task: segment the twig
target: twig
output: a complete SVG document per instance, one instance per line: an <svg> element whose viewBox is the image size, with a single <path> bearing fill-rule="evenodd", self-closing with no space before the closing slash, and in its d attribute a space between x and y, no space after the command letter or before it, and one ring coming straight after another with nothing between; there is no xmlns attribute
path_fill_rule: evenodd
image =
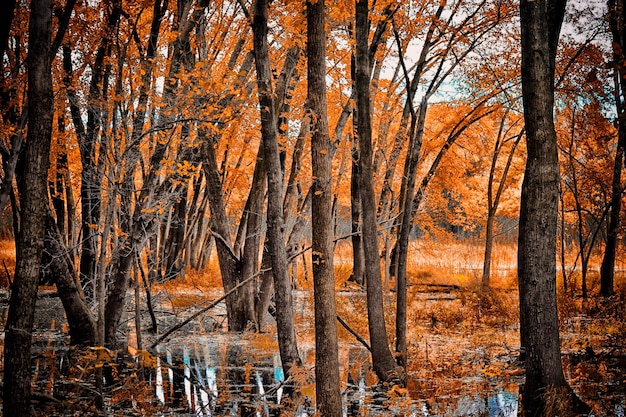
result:
<svg viewBox="0 0 626 417"><path fill-rule="evenodd" d="M342 326L348 331L362 344L371 352L371 348L367 341L363 338L354 330L338 315L337 314L337 319Z"/></svg>

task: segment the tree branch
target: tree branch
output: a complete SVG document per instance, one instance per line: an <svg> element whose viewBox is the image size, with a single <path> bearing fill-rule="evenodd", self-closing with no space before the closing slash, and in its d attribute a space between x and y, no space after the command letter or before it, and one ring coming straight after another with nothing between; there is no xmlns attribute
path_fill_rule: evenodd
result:
<svg viewBox="0 0 626 417"><path fill-rule="evenodd" d="M371 348L367 341L362 337L354 330L338 315L337 314L337 319L341 325L357 339L364 346L371 352Z"/></svg>

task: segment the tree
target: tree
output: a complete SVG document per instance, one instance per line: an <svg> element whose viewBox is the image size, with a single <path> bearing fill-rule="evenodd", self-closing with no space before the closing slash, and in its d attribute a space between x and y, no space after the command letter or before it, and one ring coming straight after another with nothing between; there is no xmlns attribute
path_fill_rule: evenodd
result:
<svg viewBox="0 0 626 417"><path fill-rule="evenodd" d="M30 416L31 380L31 339L44 238L47 203L47 179L53 119L52 57L51 50L52 0L33 0L31 4L29 28L28 77L28 128L24 167L18 182L19 191L22 198L20 227L16 243L17 254L15 276L10 299L8 316L5 328L5 340L4 357L11 360L5 360L3 410L5 416Z"/></svg>
<svg viewBox="0 0 626 417"><path fill-rule="evenodd" d="M565 0L522 0L520 5L522 58L521 67L524 114L526 130L527 160L522 188L518 245L518 279L520 302L520 329L521 345L525 352L525 383L522 395L523 408L529 416L542 415L547 398L551 394L573 402L581 408L581 403L568 386L562 370L556 298L556 233L557 229L559 172L558 153L553 117L555 83L554 78L556 53L565 7Z"/></svg>
<svg viewBox="0 0 626 417"><path fill-rule="evenodd" d="M368 315L368 320L373 367L379 379L386 382L405 383L402 368L396 369L395 361L389 348L387 333L385 326L382 290L382 282L378 249L376 210L372 170L373 156L371 135L370 102L370 71L368 49L369 21L368 0L356 0L356 20L355 24L356 46L356 78L355 82L357 118L357 131L360 149L360 187L363 223L362 228L366 283Z"/></svg>
<svg viewBox="0 0 626 417"><path fill-rule="evenodd" d="M560 123L561 128L557 132L561 161L561 201L564 221L571 226L573 236L578 245L578 252L571 268L570 274L574 272L580 259L581 290L583 299L588 298L588 271L592 255L601 234L605 229L607 216L610 206L610 196L612 167L612 150L607 144L607 139L614 136L614 128L605 117L598 102L594 101L581 107L580 103L569 103L567 107L555 114L562 119ZM567 130L567 124L572 125ZM565 119L571 119L570 123Z"/></svg>
<svg viewBox="0 0 626 417"><path fill-rule="evenodd" d="M506 188L508 174L512 164L516 149L523 136L523 129L518 134L511 136L504 136L508 133L505 129L508 111L503 115L495 143L490 166L487 188L487 216L485 228L485 246L483 268L481 280L481 286L484 291L490 288L491 264L496 223L496 215L503 193ZM496 170L500 154L507 150L505 166L502 170L497 187L496 186ZM505 149L506 143L511 143L509 148Z"/></svg>
<svg viewBox="0 0 626 417"><path fill-rule="evenodd" d="M317 409L322 416L342 416L342 409L340 388L334 271L331 181L332 144L329 137L326 101L326 63L325 5L324 0L312 2L308 0L307 5L307 75L308 87L307 104L311 126L312 184L312 264L314 284L315 324L315 374Z"/></svg>
<svg viewBox="0 0 626 417"><path fill-rule="evenodd" d="M286 376L292 375L290 371L292 367L301 365L301 361L298 353L295 330L291 289L284 235L283 212L283 178L278 145L278 139L276 109L274 101L274 93L271 82L271 70L269 58L267 34L268 30L268 0L256 0L253 21L254 47L261 122L261 141L267 178L268 199L267 218L268 249L274 280L278 342L282 365Z"/></svg>
<svg viewBox="0 0 626 417"><path fill-rule="evenodd" d="M626 55L624 51L626 44L624 21L626 10L622 0L608 0L608 6L609 10L608 17L610 29L613 40L613 61L615 89L614 95L617 113L618 140L614 163L610 205L609 224L607 232L607 241L601 267L601 283L600 294L604 296L611 296L614 291L614 268L620 223L621 201L624 188L621 182L621 177L626 149L626 105L623 101L626 87Z"/></svg>

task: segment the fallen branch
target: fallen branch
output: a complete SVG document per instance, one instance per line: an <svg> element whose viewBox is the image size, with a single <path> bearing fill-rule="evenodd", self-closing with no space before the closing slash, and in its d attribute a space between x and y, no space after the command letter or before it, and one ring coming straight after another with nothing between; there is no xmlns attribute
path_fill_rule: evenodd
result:
<svg viewBox="0 0 626 417"><path fill-rule="evenodd" d="M354 330L338 315L337 314L337 319L342 326L348 331L362 344L371 352L371 348L367 341L363 338Z"/></svg>
<svg viewBox="0 0 626 417"><path fill-rule="evenodd" d="M213 308L237 290L254 279L261 273L266 272L266 270L261 270L261 271L242 281L221 297L212 302L208 305L181 322L173 326L155 340L149 348L154 349L159 344L173 333L183 327L190 322L199 316L203 314L209 310Z"/></svg>

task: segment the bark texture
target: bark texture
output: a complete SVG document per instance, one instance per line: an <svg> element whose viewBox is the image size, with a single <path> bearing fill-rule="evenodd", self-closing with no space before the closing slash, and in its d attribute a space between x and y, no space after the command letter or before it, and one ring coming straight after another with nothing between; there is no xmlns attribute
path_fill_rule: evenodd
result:
<svg viewBox="0 0 626 417"><path fill-rule="evenodd" d="M312 265L314 284L315 324L315 372L317 409L320 415L331 417L342 415L342 408L339 375L339 369L336 309L333 248L331 172L332 146L329 135L326 99L325 31L324 0L307 1L307 60L308 99L307 103L311 125L311 144L313 187L312 204Z"/></svg>
<svg viewBox="0 0 626 417"><path fill-rule="evenodd" d="M553 118L555 57L565 6L565 0L522 0L520 5L522 46L522 83L526 131L527 159L521 197L518 249L518 278L520 301L520 321L521 343L526 355L526 380L522 395L522 403L526 416L542 415L545 406L546 394L554 389L571 394L562 369L556 298L556 240L558 209L559 166L557 144Z"/></svg>
<svg viewBox="0 0 626 417"><path fill-rule="evenodd" d="M368 323L370 335L370 344L372 348L372 361L374 370L381 381L403 380L402 375L397 375L395 361L390 351L385 324L382 291L382 282L378 249L378 244L375 197L373 186L373 177L372 166L373 156L371 136L370 97L370 71L368 51L369 20L368 15L368 0L356 1L356 79L357 117L358 121L357 130L360 148L361 185L360 183L363 222L362 227L368 311Z"/></svg>
<svg viewBox="0 0 626 417"><path fill-rule="evenodd" d="M43 264L47 266L64 308L68 323L71 345L78 345L91 346L95 344L96 336L96 324L90 309L84 297L81 287L77 285L77 280L74 276L74 272L69 262L67 251L60 242L60 236L52 218L49 214L46 218L46 228L45 247L43 257Z"/></svg>
<svg viewBox="0 0 626 417"><path fill-rule="evenodd" d="M288 377L292 366L302 364L297 350L292 298L284 236L283 211L283 178L278 145L278 135L274 96L271 83L272 76L269 58L267 34L268 6L267 0L257 0L255 4L255 11L253 21L254 47L261 121L262 144L267 177L268 204L267 213L267 244L274 276L278 341L282 365L286 376Z"/></svg>
<svg viewBox="0 0 626 417"><path fill-rule="evenodd" d="M624 102L624 89L626 85L626 56L623 51L626 46L626 35L624 28L626 13L623 0L609 0L608 5L609 11L608 18L613 41L613 57L615 65L615 94L618 117L618 141L614 164L609 220L609 226L607 232L607 241L601 267L601 282L600 295L609 296L614 293L614 280L615 262L618 239L618 232L620 224L621 201L623 190L621 178L626 147L626 106Z"/></svg>
<svg viewBox="0 0 626 417"><path fill-rule="evenodd" d="M16 251L17 255L14 282L12 287L7 321L5 327L5 338L4 357L12 360L5 360L3 410L4 416L30 416L31 380L31 340L45 229L45 217L47 205L47 177L53 119L53 98L50 49L51 39L52 0L32 0L31 5L31 12L29 28L28 79L28 98L29 105L27 142L25 152L25 162L22 174L20 194L22 198L21 224L16 243Z"/></svg>

